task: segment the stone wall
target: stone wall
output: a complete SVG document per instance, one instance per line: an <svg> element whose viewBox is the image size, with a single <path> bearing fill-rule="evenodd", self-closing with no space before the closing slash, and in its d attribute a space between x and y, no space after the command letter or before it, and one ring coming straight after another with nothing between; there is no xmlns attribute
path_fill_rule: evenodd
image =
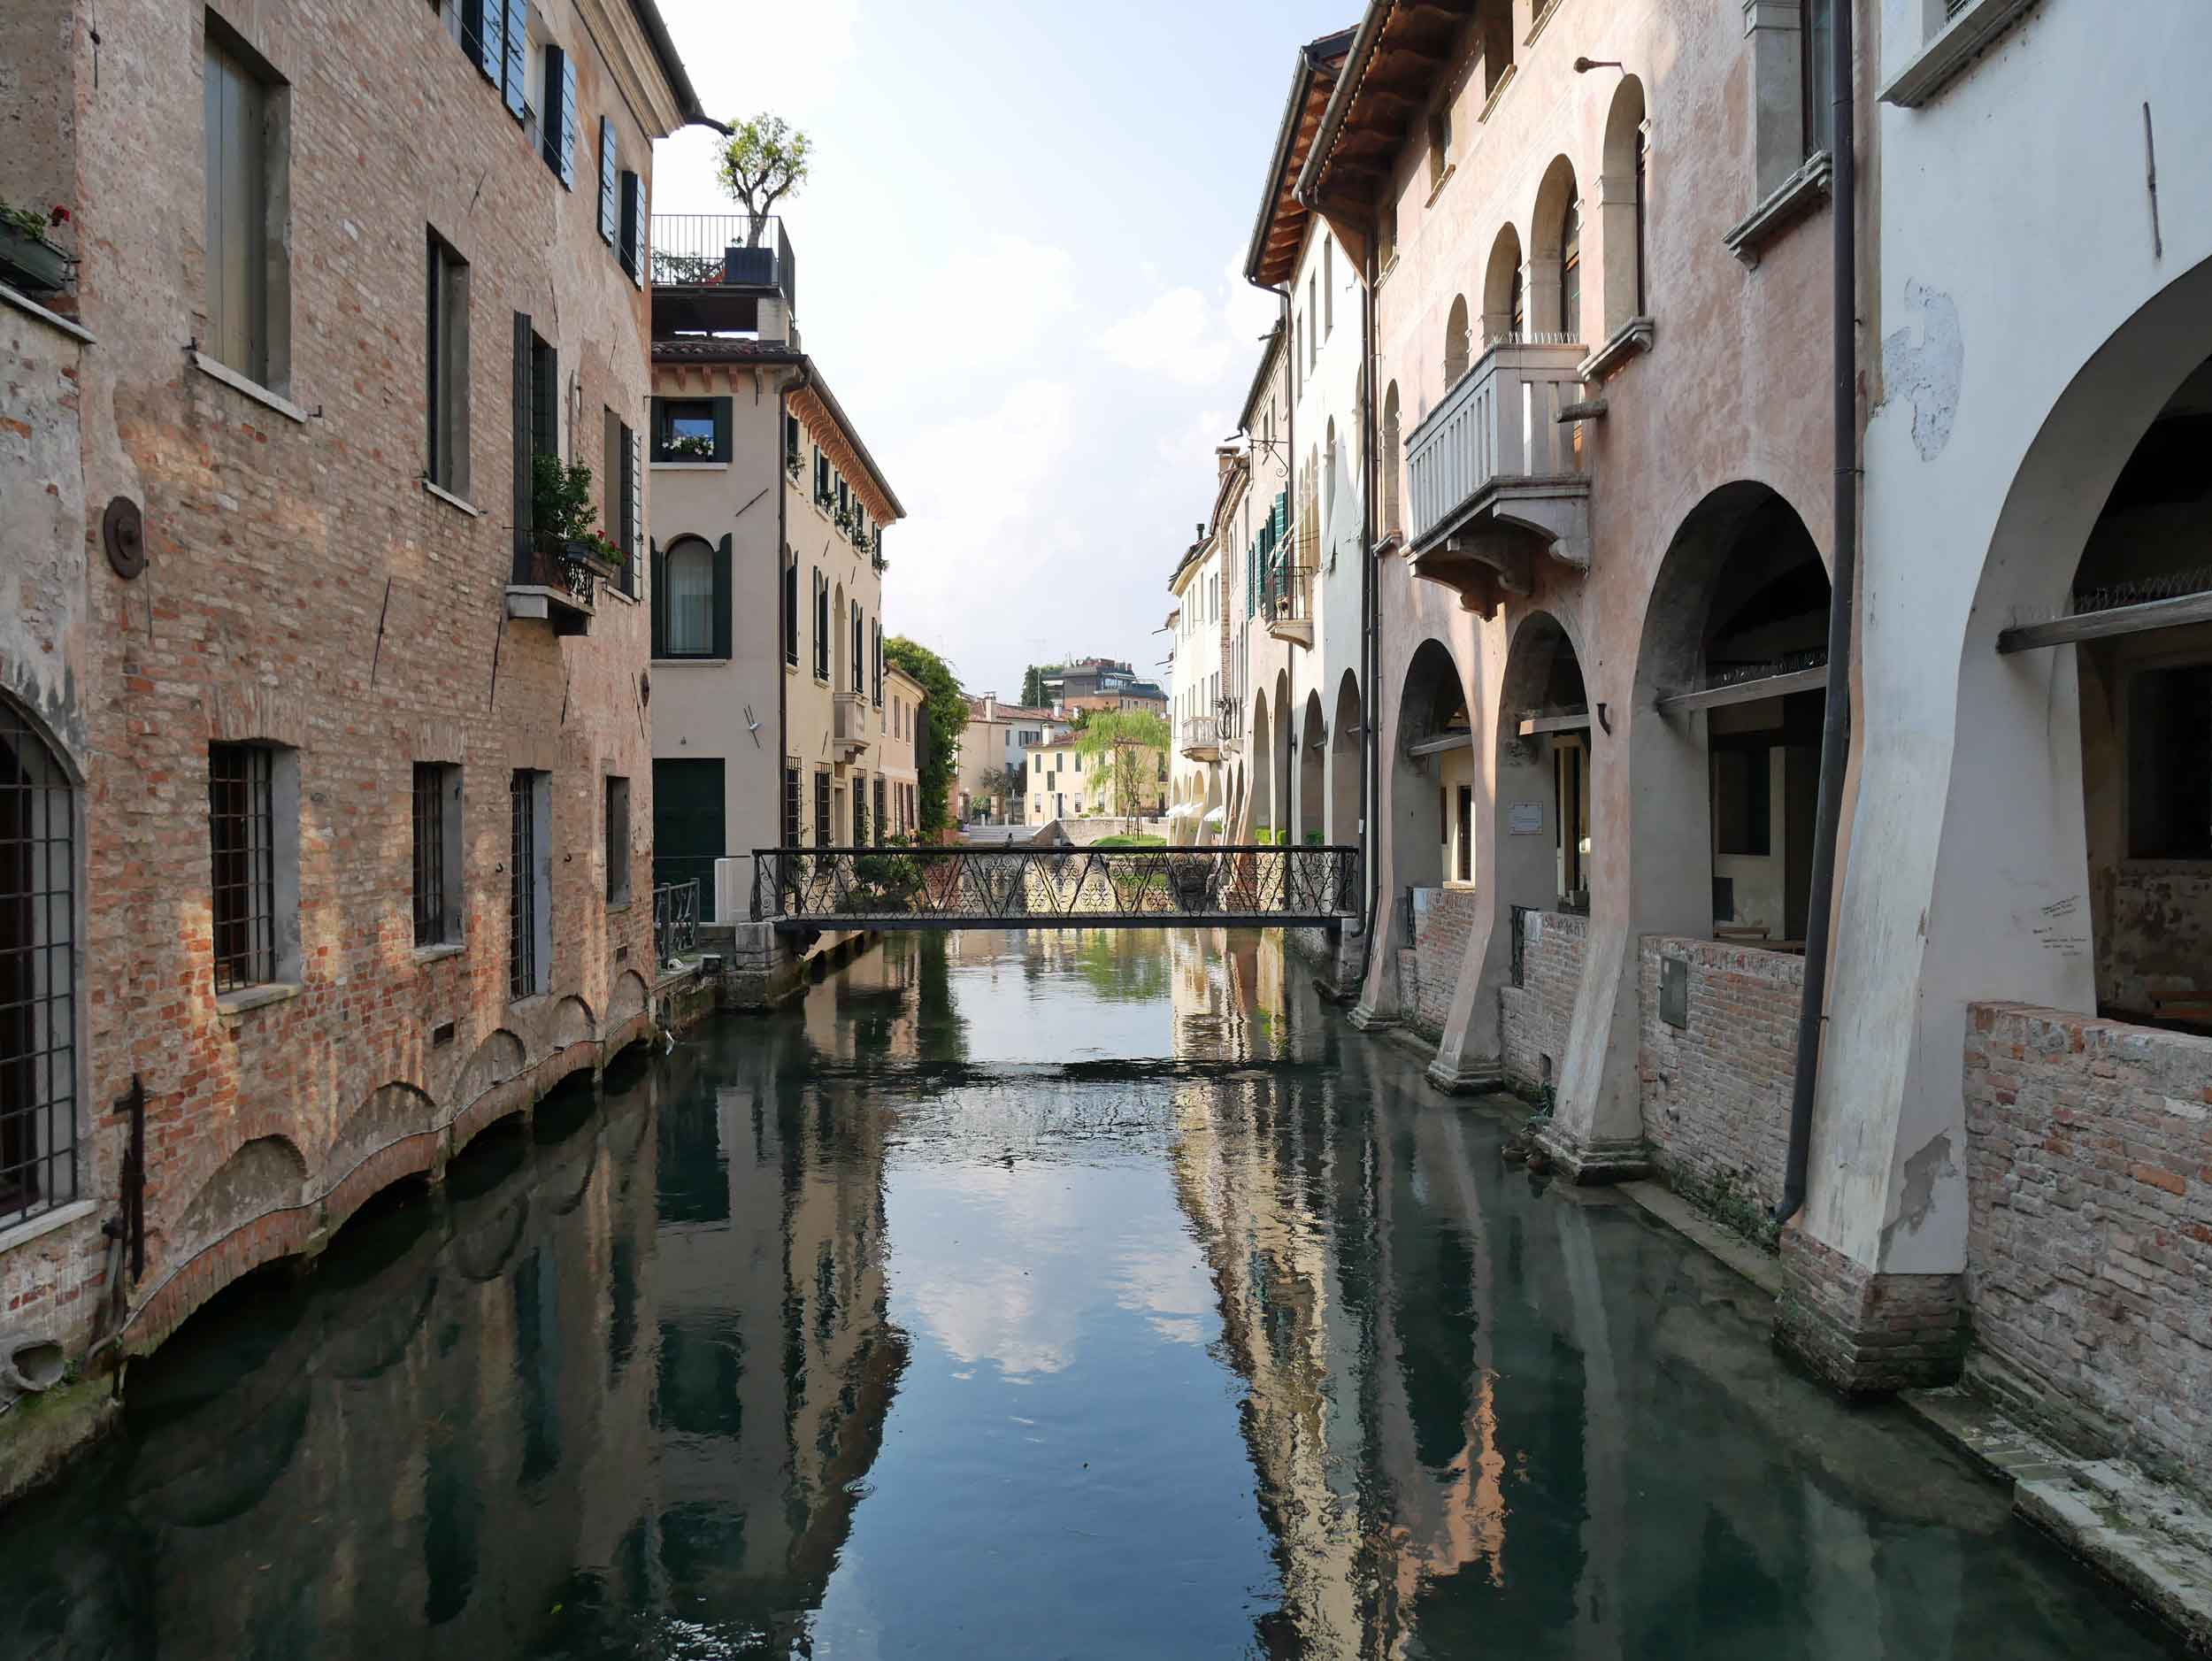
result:
<svg viewBox="0 0 2212 1661"><path fill-rule="evenodd" d="M1502 1073L1509 1084L1527 1090L1556 1084L1582 976L1588 919L1576 914L1531 911L1523 919L1522 972L1517 984L1500 989Z"/></svg>
<svg viewBox="0 0 2212 1661"><path fill-rule="evenodd" d="M1774 1231L1766 1218L1781 1196L1803 969L1801 957L1700 940L1646 936L1640 947L1640 1094L1644 1129L1662 1173L1676 1189L1747 1236L1770 1242ZM1662 964L1670 958L1687 964L1686 1026L1678 1027L1662 1018Z"/></svg>
<svg viewBox="0 0 2212 1661"><path fill-rule="evenodd" d="M2088 1451L2121 1450L2203 1488L2212 1481L2212 1040L2008 1004L1971 1007L1964 1064L1969 1219L1967 1291L1979 1372L2023 1390L2059 1432Z"/></svg>

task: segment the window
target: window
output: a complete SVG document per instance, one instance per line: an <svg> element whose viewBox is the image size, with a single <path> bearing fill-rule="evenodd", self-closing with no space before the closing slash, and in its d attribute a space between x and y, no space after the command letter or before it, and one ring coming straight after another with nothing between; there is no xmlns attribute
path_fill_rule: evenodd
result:
<svg viewBox="0 0 2212 1661"><path fill-rule="evenodd" d="M731 458L731 399L726 397L683 399L657 397L653 400L653 448L651 459L656 463L687 462L728 462Z"/></svg>
<svg viewBox="0 0 2212 1661"><path fill-rule="evenodd" d="M884 639L881 623L879 619L872 626L872 701L874 707L879 710L884 707Z"/></svg>
<svg viewBox="0 0 2212 1661"><path fill-rule="evenodd" d="M433 763L415 763L412 771L412 853L414 942L419 949L456 942L462 938L461 849L461 769L456 766Z"/></svg>
<svg viewBox="0 0 2212 1661"><path fill-rule="evenodd" d="M852 799L852 827L853 845L856 847L869 846L868 796L864 781L856 776ZM880 788L880 778L876 782Z"/></svg>
<svg viewBox="0 0 2212 1661"><path fill-rule="evenodd" d="M1444 380L1448 388L1455 384L1466 373L1470 365L1471 340L1468 308L1463 296L1455 296L1448 315L1444 358Z"/></svg>
<svg viewBox="0 0 2212 1661"><path fill-rule="evenodd" d="M1801 0L1800 57L1803 119L1802 155L1807 158L1832 149L1834 138L1832 6L1835 0Z"/></svg>
<svg viewBox="0 0 2212 1661"><path fill-rule="evenodd" d="M618 249L621 265L634 283L642 286L643 260L647 233L644 190L641 174L626 171L620 173L620 233Z"/></svg>
<svg viewBox="0 0 2212 1661"><path fill-rule="evenodd" d="M787 414L784 419L785 436L785 464L795 478L802 464L801 427L796 416Z"/></svg>
<svg viewBox="0 0 2212 1661"><path fill-rule="evenodd" d="M1429 180L1432 191L1440 186L1448 167L1451 129L1449 107L1448 104L1431 112L1427 123Z"/></svg>
<svg viewBox="0 0 2212 1661"><path fill-rule="evenodd" d="M611 247L616 246L620 218L620 194L618 138L611 118L602 115L599 132L599 186L597 202L598 231L603 242Z"/></svg>
<svg viewBox="0 0 2212 1661"><path fill-rule="evenodd" d="M1578 341L1581 337L1581 276L1579 235L1579 204L1569 200L1563 217L1559 255L1561 280L1561 327L1567 341Z"/></svg>
<svg viewBox="0 0 2212 1661"><path fill-rule="evenodd" d="M2205 734L2212 729L2212 663L2137 671L2130 681L2127 698L2128 853L2138 859L2212 859L2212 748L2207 748Z"/></svg>
<svg viewBox="0 0 2212 1661"><path fill-rule="evenodd" d="M830 587L817 566L813 572L814 612L814 653L813 672L816 679L826 682L830 680L832 644L833 641Z"/></svg>
<svg viewBox="0 0 2212 1661"><path fill-rule="evenodd" d="M1310 372L1317 361L1318 330L1315 321L1319 316L1317 274L1309 273L1306 342L1307 347L1307 366Z"/></svg>
<svg viewBox="0 0 2212 1661"><path fill-rule="evenodd" d="M206 16L204 50L204 233L207 321L203 347L209 357L260 385L280 389L288 379L288 273L285 211L288 193L288 95L284 84L256 53L211 13Z"/></svg>
<svg viewBox="0 0 2212 1661"><path fill-rule="evenodd" d="M218 743L210 746L210 811L214 987L218 994L275 981L277 975L273 756L270 748L263 744Z"/></svg>
<svg viewBox="0 0 2212 1661"><path fill-rule="evenodd" d="M863 609L856 599L850 603L850 638L851 691L857 696L863 690L866 659L864 649L865 636Z"/></svg>
<svg viewBox="0 0 2212 1661"><path fill-rule="evenodd" d="M610 775L603 779L603 812L605 900L610 906L626 906L631 900L631 865L630 785L627 777Z"/></svg>
<svg viewBox="0 0 2212 1661"><path fill-rule="evenodd" d="M0 698L0 1228L74 1199L78 1194L74 929L75 807L73 789L56 755L12 703Z"/></svg>
<svg viewBox="0 0 2212 1661"><path fill-rule="evenodd" d="M541 138L541 158L566 188L574 188L575 164L580 135L575 66L560 47L549 43L543 50L543 74L541 101L542 114Z"/></svg>
<svg viewBox="0 0 2212 1661"><path fill-rule="evenodd" d="M797 766L787 764L783 774L782 824L781 832L783 847L800 846L802 800L801 772Z"/></svg>
<svg viewBox="0 0 2212 1661"><path fill-rule="evenodd" d="M434 230L427 235L426 316L426 372L427 451L426 475L434 485L465 498L470 486L469 396L468 265Z"/></svg>
<svg viewBox="0 0 2212 1661"><path fill-rule="evenodd" d="M1400 475L1402 439L1399 390L1394 381L1390 384L1385 397L1380 464L1381 470L1382 527L1385 536L1399 532L1401 489Z"/></svg>
<svg viewBox="0 0 2212 1661"><path fill-rule="evenodd" d="M785 661L795 667L799 656L798 640L800 625L796 561L787 557L783 573L783 622Z"/></svg>
<svg viewBox="0 0 2212 1661"><path fill-rule="evenodd" d="M1463 784L1457 787L1456 800L1457 811L1455 825L1455 877L1460 882L1472 881L1471 859L1472 855L1473 795L1471 787Z"/></svg>
<svg viewBox="0 0 2212 1661"><path fill-rule="evenodd" d="M664 638L659 656L670 657L703 657L714 656L716 576L714 551L703 539L688 535L675 542L664 556Z"/></svg>
<svg viewBox="0 0 2212 1661"><path fill-rule="evenodd" d="M641 486L643 466L640 435L610 410L603 410L602 525L621 551L621 565L616 580L620 592L634 598L639 557L643 539Z"/></svg>
<svg viewBox="0 0 2212 1661"><path fill-rule="evenodd" d="M1714 852L1718 855L1764 857L1770 854L1770 748L1762 743L1715 748L1711 753Z"/></svg>
<svg viewBox="0 0 2212 1661"><path fill-rule="evenodd" d="M550 927L550 856L549 835L550 774L526 769L513 772L511 781L510 911L510 996L517 1002L537 995L544 989L549 966Z"/></svg>
<svg viewBox="0 0 2212 1661"><path fill-rule="evenodd" d="M831 788L830 774L826 769L818 769L815 776L814 802L814 842L819 848L832 845Z"/></svg>
<svg viewBox="0 0 2212 1661"><path fill-rule="evenodd" d="M557 351L535 333L529 314L515 313L511 373L512 388L513 509L518 579L538 581L524 566L534 550L534 466L537 454L559 454L559 413L562 395Z"/></svg>
<svg viewBox="0 0 2212 1661"><path fill-rule="evenodd" d="M1321 270L1322 332L1325 340L1333 334L1333 240L1325 235L1322 249Z"/></svg>

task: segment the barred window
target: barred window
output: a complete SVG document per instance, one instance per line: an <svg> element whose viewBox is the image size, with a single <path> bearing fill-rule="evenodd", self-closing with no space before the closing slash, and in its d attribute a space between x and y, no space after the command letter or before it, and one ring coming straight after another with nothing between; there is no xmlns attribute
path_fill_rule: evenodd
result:
<svg viewBox="0 0 2212 1661"><path fill-rule="evenodd" d="M549 802L549 774L526 769L515 771L511 782L510 918L510 995L518 1001L537 995L543 988L549 948L547 909L549 849L545 821Z"/></svg>
<svg viewBox="0 0 2212 1661"><path fill-rule="evenodd" d="M886 821L886 781L879 775L873 781L873 811L877 834L879 839L891 832Z"/></svg>
<svg viewBox="0 0 2212 1661"><path fill-rule="evenodd" d="M73 1200L77 1195L75 1073L73 792L58 760L12 704L0 699L0 1227Z"/></svg>
<svg viewBox="0 0 2212 1661"><path fill-rule="evenodd" d="M801 836L802 792L800 768L787 765L784 770L783 790L782 844L787 847L799 846Z"/></svg>
<svg viewBox="0 0 2212 1661"><path fill-rule="evenodd" d="M210 812L215 991L219 994L276 980L274 831L272 750L260 744L219 743L210 746Z"/></svg>
<svg viewBox="0 0 2212 1661"><path fill-rule="evenodd" d="M853 844L856 847L868 846L868 801L865 781L856 779L853 790L852 807L852 828Z"/></svg>
<svg viewBox="0 0 2212 1661"><path fill-rule="evenodd" d="M419 948L442 943L446 938L444 854L445 850L445 822L442 770L437 765L418 763L413 765L412 804L413 842L413 911L415 943Z"/></svg>
<svg viewBox="0 0 2212 1661"><path fill-rule="evenodd" d="M830 775L826 770L818 770L815 776L814 823L814 840L817 846L827 847L833 844Z"/></svg>

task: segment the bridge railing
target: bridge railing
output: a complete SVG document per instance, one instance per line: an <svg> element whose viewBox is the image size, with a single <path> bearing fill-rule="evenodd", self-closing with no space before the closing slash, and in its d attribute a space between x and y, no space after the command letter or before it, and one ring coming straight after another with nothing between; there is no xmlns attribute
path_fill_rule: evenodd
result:
<svg viewBox="0 0 2212 1661"><path fill-rule="evenodd" d="M908 927L1321 924L1338 921L1356 912L1360 898L1358 850L1348 846L1304 845L1133 848L845 847L756 850L753 917L787 926L823 928L899 927Z"/></svg>

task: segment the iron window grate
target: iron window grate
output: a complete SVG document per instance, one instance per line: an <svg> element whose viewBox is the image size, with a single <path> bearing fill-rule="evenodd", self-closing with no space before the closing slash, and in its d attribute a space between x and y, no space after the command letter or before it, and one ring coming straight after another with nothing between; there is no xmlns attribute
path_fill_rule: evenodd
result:
<svg viewBox="0 0 2212 1661"><path fill-rule="evenodd" d="M76 1197L78 1181L74 980L74 796L57 757L12 705L0 700L0 1226L7 1226Z"/></svg>
<svg viewBox="0 0 2212 1661"><path fill-rule="evenodd" d="M534 995L537 990L535 777L532 772L518 769L511 780L511 843L510 989L512 999L519 1000Z"/></svg>
<svg viewBox="0 0 2212 1661"><path fill-rule="evenodd" d="M445 821L442 766L419 763L413 765L412 812L413 832L413 909L415 944L419 947L434 946L446 941Z"/></svg>
<svg viewBox="0 0 2212 1661"><path fill-rule="evenodd" d="M833 846L833 837L832 826L830 776L826 771L818 771L815 776L814 824L816 845L823 847Z"/></svg>
<svg viewBox="0 0 2212 1661"><path fill-rule="evenodd" d="M274 869L272 750L262 745L217 744L210 749L210 811L215 991L219 994L273 981L275 976Z"/></svg>

